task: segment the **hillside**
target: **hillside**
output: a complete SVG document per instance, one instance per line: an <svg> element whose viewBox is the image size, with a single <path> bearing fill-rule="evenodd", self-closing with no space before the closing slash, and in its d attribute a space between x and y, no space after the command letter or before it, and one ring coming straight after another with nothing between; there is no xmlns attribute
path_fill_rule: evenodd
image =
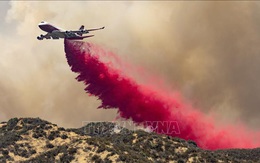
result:
<svg viewBox="0 0 260 163"><path fill-rule="evenodd" d="M113 162L172 162L176 162L180 163L185 162L260 162L260 148L254 149L240 149L209 151L198 148L195 142L191 141L186 141L181 139L153 133L148 133L142 130L133 131L117 126L113 123L104 122L96 123L92 123L77 129L65 129L49 122L38 118L14 118L0 124L0 162L86 162L102 162L106 163Z"/></svg>

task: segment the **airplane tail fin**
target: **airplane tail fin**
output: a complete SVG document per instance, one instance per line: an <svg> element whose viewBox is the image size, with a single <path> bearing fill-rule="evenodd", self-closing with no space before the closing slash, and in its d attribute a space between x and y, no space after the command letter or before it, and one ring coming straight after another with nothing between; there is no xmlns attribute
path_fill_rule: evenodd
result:
<svg viewBox="0 0 260 163"><path fill-rule="evenodd" d="M80 25L82 26L78 29L80 30L84 30L84 25Z"/></svg>

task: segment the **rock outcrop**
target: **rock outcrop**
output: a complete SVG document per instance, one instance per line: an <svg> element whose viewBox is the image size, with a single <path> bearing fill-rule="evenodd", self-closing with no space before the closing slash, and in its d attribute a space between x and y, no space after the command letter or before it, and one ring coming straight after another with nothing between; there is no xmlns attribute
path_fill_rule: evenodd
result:
<svg viewBox="0 0 260 163"><path fill-rule="evenodd" d="M120 127L113 123L106 122L92 123L77 129L65 129L49 122L38 118L14 118L6 122L0 123L0 162L86 162L102 162L106 163L113 162L138 162L142 163L155 162L174 162L178 163L187 162L247 162L260 162L260 148L254 149L237 149L210 151L201 149L192 141L187 141L180 139L154 133L149 133L142 130L133 131L125 128Z"/></svg>

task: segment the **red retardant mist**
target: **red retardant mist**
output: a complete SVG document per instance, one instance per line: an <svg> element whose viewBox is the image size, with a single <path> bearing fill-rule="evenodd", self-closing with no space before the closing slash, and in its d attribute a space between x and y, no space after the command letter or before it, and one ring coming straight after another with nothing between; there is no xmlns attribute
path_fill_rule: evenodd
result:
<svg viewBox="0 0 260 163"><path fill-rule="evenodd" d="M98 108L103 108L107 109L112 108L117 108L120 116L126 119L130 119L134 122L139 125L149 126L153 131L175 137L179 137L188 140L192 140L196 142L200 148L215 150L215 149L238 148L251 148L260 147L259 132L250 131L249 129L240 125L217 126L214 119L193 108L188 104L164 91L144 84L137 83L134 79L130 77L117 67L102 60L105 55L111 55L111 57L115 57L117 55L105 53L105 50L96 45L90 43L77 41L65 40L65 51L68 63L71 67L72 71L79 74L76 79L85 83L86 86L85 91L101 100L101 106Z"/></svg>

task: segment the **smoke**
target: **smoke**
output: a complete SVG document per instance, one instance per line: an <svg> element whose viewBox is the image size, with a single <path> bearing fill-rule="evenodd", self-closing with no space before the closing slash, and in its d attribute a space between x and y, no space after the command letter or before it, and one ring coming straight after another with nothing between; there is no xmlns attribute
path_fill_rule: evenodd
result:
<svg viewBox="0 0 260 163"><path fill-rule="evenodd" d="M1 121L17 116L38 116L64 126L80 126L82 121L105 120L111 120L116 115L115 111L92 111L100 104L95 98L89 97L82 91L83 87L74 81L75 76L68 69L64 55L62 41L36 41L36 36L44 32L36 27L40 21L45 20L64 29L76 29L83 24L88 28L106 26L105 30L96 32L94 37L89 41L108 47L118 54L124 59L136 65L141 65L154 74L160 75L170 87L179 90L192 105L204 112L219 116L223 123L227 121L237 122L241 121L253 127L258 128L260 114L259 109L260 88L258 83L259 79L258 74L260 60L258 56L260 37L259 32L259 7L259 2L141 2L137 1L129 2L120 1L116 2L51 2L14 1L10 2L1 2L0 31L1 56L0 65L1 70L0 79L1 100L0 101Z"/></svg>
<svg viewBox="0 0 260 163"><path fill-rule="evenodd" d="M104 50L102 50L98 47L89 43L77 42L65 40L65 50L67 59L72 71L79 73L77 80L82 81L86 84L85 91L98 97L102 101L100 108L118 108L120 116L126 119L131 119L138 124L143 124L147 126L150 126L158 132L167 134L173 136L177 136L188 140L189 139L196 141L200 147L207 149L240 148L249 148L258 147L260 144L259 139L260 133L254 133L244 128L240 125L234 126L222 126L222 128L217 127L212 119L197 111L177 98L170 95L170 94L148 86L136 83L136 81L124 74L110 62L108 64L103 61L104 55ZM179 131L172 127L170 129L168 125L159 125L153 122L176 122ZM151 122L148 124L144 123L146 122ZM240 138L236 136L240 134Z"/></svg>

